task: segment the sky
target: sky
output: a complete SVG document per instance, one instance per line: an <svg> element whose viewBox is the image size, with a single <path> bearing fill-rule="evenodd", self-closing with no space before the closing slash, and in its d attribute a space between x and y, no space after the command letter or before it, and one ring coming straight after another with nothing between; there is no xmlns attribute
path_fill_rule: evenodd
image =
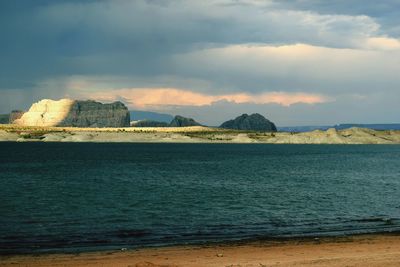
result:
<svg viewBox="0 0 400 267"><path fill-rule="evenodd" d="M32 103L44 98L57 99L63 98L92 99L103 102L122 101L131 109L154 111L191 117L206 125L218 125L241 114L258 112L280 126L311 125L329 125L341 123L400 123L400 0L369 1L361 0L201 0L100 0L96 1L58 0L0 0L0 113L7 113L14 109L28 109Z"/></svg>

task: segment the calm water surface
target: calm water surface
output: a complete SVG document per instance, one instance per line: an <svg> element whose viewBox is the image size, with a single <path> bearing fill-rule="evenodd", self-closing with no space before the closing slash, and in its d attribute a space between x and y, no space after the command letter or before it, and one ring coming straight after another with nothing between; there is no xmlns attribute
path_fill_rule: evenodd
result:
<svg viewBox="0 0 400 267"><path fill-rule="evenodd" d="M72 252L81 251L224 241L257 238L334 235L394 231L400 230L400 146L368 145L291 145L233 144L105 144L83 143L0 143L0 253Z"/></svg>

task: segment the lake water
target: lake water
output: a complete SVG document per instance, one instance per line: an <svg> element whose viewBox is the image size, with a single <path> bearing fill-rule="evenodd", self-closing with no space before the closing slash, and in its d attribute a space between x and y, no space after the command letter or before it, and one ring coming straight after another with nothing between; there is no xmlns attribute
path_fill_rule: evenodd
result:
<svg viewBox="0 0 400 267"><path fill-rule="evenodd" d="M400 145L277 145L253 144L106 144L84 143L0 143L0 253L78 252L82 251L200 243L207 242L279 237L339 235L357 233L400 231Z"/></svg>

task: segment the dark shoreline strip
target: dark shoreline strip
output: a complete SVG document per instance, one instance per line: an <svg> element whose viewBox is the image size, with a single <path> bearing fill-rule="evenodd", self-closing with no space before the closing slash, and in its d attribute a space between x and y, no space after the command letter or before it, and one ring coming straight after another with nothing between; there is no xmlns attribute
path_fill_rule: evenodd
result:
<svg viewBox="0 0 400 267"><path fill-rule="evenodd" d="M347 234L332 236L322 236L316 235L302 236L288 237L284 236L280 237L260 237L237 240L217 241L210 241L199 243L176 244L156 245L147 245L140 247L129 248L129 247L112 248L108 247L98 247L95 249L90 249L79 251L44 251L28 252L14 253L16 252L5 253L0 251L0 259L3 259L16 256L34 256L59 255L78 255L90 253L97 253L104 252L102 253L124 251L129 250L134 251L158 248L168 248L191 247L197 247L201 248L225 246L230 247L250 245L267 246L271 246L282 245L290 243L299 244L297 245L310 243L311 244L331 243L344 242L351 242L355 239L367 239L382 236L400 236L400 231L395 231L391 232L383 232Z"/></svg>

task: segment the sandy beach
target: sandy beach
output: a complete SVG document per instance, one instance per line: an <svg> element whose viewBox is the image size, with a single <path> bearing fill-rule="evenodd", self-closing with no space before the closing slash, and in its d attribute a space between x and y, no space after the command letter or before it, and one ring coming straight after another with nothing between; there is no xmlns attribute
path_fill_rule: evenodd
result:
<svg viewBox="0 0 400 267"><path fill-rule="evenodd" d="M361 235L359 236L315 239L303 239L284 241L261 241L239 244L229 244L198 246L183 246L134 250L111 251L75 254L54 254L25 256L1 256L0 267L19 266L42 267L58 266L69 267L109 266L118 267L163 267L184 266L188 267L213 266L247 267L280 266L319 266L323 267L340 266L400 266L400 235Z"/></svg>

